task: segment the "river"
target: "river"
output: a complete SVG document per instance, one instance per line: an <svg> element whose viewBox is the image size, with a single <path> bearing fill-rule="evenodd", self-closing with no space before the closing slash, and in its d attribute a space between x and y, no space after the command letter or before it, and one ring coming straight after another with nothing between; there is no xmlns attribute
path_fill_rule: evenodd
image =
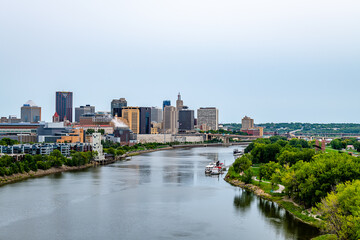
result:
<svg viewBox="0 0 360 240"><path fill-rule="evenodd" d="M148 153L132 157L131 161L120 161L110 165L73 172L65 172L28 180L0 187L0 239L87 239L240 239L308 239L318 235L317 229L299 222L283 209L273 203L260 198L239 188L231 186L223 180L223 176L217 177L205 176L204 169L209 162L219 160L229 166L234 160L232 153L233 149L242 147L208 147L170 150Z"/></svg>

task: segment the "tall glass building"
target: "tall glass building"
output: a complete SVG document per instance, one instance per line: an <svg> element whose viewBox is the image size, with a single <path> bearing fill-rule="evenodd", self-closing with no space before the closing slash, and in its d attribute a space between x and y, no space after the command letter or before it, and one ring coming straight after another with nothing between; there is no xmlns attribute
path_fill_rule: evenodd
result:
<svg viewBox="0 0 360 240"><path fill-rule="evenodd" d="M56 111L59 116L59 121L64 121L64 117L65 118L71 122L72 122L73 110L73 92L67 92L59 91L57 92L56 93Z"/></svg>
<svg viewBox="0 0 360 240"><path fill-rule="evenodd" d="M122 108L127 107L127 102L125 98L122 98L118 99L113 99L111 103L111 115L113 116L117 115L118 117L122 117Z"/></svg>
<svg viewBox="0 0 360 240"><path fill-rule="evenodd" d="M164 100L163 103L163 111L165 107L166 106L171 106L171 101L169 100Z"/></svg>

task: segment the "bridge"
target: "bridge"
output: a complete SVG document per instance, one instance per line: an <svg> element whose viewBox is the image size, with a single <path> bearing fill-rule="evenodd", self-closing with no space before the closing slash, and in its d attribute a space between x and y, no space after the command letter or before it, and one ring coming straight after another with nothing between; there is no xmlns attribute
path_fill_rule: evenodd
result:
<svg viewBox="0 0 360 240"><path fill-rule="evenodd" d="M205 134L205 140L208 141L214 139L221 139L224 144L228 144L230 143L230 139L235 138L242 139L240 140L246 141L250 141L255 140L259 138L263 138L260 136L253 136L245 135L227 134L214 134L208 133L210 134Z"/></svg>

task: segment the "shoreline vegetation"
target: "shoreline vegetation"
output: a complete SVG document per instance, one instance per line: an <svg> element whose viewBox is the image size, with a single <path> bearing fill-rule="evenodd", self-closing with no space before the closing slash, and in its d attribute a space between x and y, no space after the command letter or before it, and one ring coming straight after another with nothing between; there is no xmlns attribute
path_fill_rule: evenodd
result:
<svg viewBox="0 0 360 240"><path fill-rule="evenodd" d="M99 164L95 162L91 162L84 165L78 166L68 166L64 165L60 167L53 167L49 169L44 170L40 169L34 172L35 171L30 170L29 172L19 173L8 176L1 176L0 179L0 186L25 180L31 178L35 178L53 174L63 172L71 171L75 171L85 169L91 167L97 166Z"/></svg>
<svg viewBox="0 0 360 240"><path fill-rule="evenodd" d="M227 174L224 179L224 180L233 186L241 188L245 190L253 193L257 196L266 200L268 200L276 203L280 206L286 210L291 214L298 220L306 224L310 225L314 227L320 228L319 221L321 220L312 215L308 210L294 202L294 201L286 196L283 196L279 194L273 195L257 185L259 183L245 183L238 179L230 179Z"/></svg>
<svg viewBox="0 0 360 240"><path fill-rule="evenodd" d="M8 175L7 176L5 171L4 174L0 175L0 187L5 185L22 181L27 179L40 177L62 172L75 171L86 169L91 167L95 167L100 166L100 163L95 161L85 160L83 164L83 162L75 163L75 165L73 161L66 162L67 160L59 155L59 152L56 152L48 157L53 157L56 159L41 159L42 163L41 164L37 161L36 167L34 167L34 162L32 166L31 163L32 159L26 159L27 163L26 166L29 165L28 171L26 171L22 165L16 166L11 162L10 158L6 159L5 163L0 162L0 167L8 166L9 169L14 168L16 173ZM124 153L121 155L114 155L114 159L108 163L110 163L145 153L156 152L154 151L170 150L178 148L184 148L220 146L223 143L200 143L192 144L188 144L176 145L171 146L167 145L156 145L155 148L149 149L138 148L141 150L134 150ZM231 143L234 145L243 145L248 143L240 142L238 143ZM40 160L38 156L36 160ZM7 158L6 155L2 156ZM80 155L77 153L77 157Z"/></svg>
<svg viewBox="0 0 360 240"><path fill-rule="evenodd" d="M288 139L278 136L274 136L267 139L257 139L246 147L242 156L236 159L228 171L225 180L231 184L252 192L260 197L274 202L285 209L300 221L318 228L324 234L314 239L360 239L360 191L360 158L344 152L330 151L322 151L315 141L308 142L301 139ZM275 191L278 185L282 190Z"/></svg>

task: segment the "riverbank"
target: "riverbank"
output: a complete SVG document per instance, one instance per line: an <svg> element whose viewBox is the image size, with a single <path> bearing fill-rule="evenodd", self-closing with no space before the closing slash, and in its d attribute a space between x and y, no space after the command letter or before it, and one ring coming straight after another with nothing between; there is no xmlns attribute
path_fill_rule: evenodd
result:
<svg viewBox="0 0 360 240"><path fill-rule="evenodd" d="M136 156L141 154L165 150L171 150L179 148L189 148L202 147L223 146L223 143L206 143L202 144L190 144L176 145L165 147L159 147L161 148L143 150L128 152L120 156L115 156L114 159L109 159L102 162L98 162L94 161L88 164L80 166L74 166L72 167L64 165L60 167L56 168L52 168L45 170L38 169L36 172L32 171L21 173L14 174L9 176L0 176L0 186L36 177L40 177L56 173L64 172L69 171L74 171L84 169L101 165L105 165L113 163L116 161L125 159L128 157ZM250 143L245 142L239 142L237 143L231 143L231 145L246 145Z"/></svg>
<svg viewBox="0 0 360 240"><path fill-rule="evenodd" d="M55 167L45 170L38 169L36 172L32 171L27 172L23 173L13 174L14 175L0 177L0 186L24 180L31 178L40 177L56 173L71 171L75 171L85 169L91 167L93 167L99 165L95 162L93 162L85 165L79 166L72 166L74 167L66 166L64 165L58 168L55 168Z"/></svg>
<svg viewBox="0 0 360 240"><path fill-rule="evenodd" d="M124 154L120 156L116 156L115 159L116 160L120 160L125 158L128 157L139 155L144 153L148 153L153 152L165 150L172 150L180 148L190 148L205 147L209 147L228 146L238 145L241 146L246 146L251 142L232 142L232 143L225 145L222 143L210 143L192 144L188 144L176 145L165 147L159 147L161 148L142 150L129 152Z"/></svg>
<svg viewBox="0 0 360 240"><path fill-rule="evenodd" d="M319 228L320 220L311 215L306 209L302 207L297 204L291 199L285 196L277 195L275 196L267 193L262 189L258 186L254 184L246 184L237 179L230 179L227 174L224 179L225 181L234 186L242 188L248 191L252 192L256 195L262 198L276 203L280 206L286 210L291 214L298 220L306 224Z"/></svg>

